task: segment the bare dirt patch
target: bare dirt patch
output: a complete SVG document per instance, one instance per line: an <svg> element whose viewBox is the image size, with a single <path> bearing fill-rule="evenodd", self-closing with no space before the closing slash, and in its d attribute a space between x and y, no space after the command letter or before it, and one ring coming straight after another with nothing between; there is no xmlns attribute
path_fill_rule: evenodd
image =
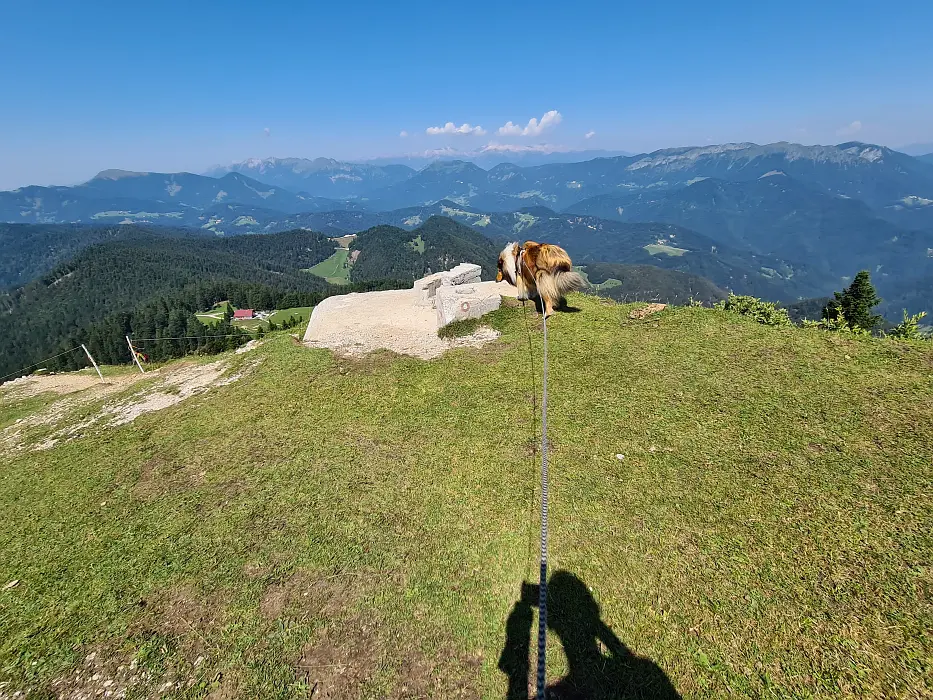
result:
<svg viewBox="0 0 933 700"><path fill-rule="evenodd" d="M665 309L667 305L659 303L650 303L643 307L633 310L629 315L629 319L636 320L641 320L652 314L659 312Z"/></svg>
<svg viewBox="0 0 933 700"><path fill-rule="evenodd" d="M339 616L361 597L364 591L363 575L340 575L321 577L315 577L300 569L283 581L274 583L267 587L260 602L260 612L266 620L274 620L286 615L301 617L308 616L323 616L329 618Z"/></svg>
<svg viewBox="0 0 933 700"><path fill-rule="evenodd" d="M306 645L297 664L298 677L306 682L310 696L317 699L355 697L360 696L368 680L373 677L382 660L384 652L372 621L367 624L362 618L354 618L343 625L326 627L320 639Z"/></svg>
<svg viewBox="0 0 933 700"><path fill-rule="evenodd" d="M65 394L62 398L31 415L22 418L0 431L0 446L4 451L35 450L50 449L60 442L81 437L86 430L100 423L108 427L120 426L131 422L142 415L168 408L189 398L237 381L258 365L258 360L249 362L235 374L225 375L229 364L221 360L206 364L184 362L148 372L144 375L131 373L101 382L96 376L88 383L88 375L76 373L24 378L3 386L4 397L13 400L50 392ZM98 413L79 420L68 421L69 414L91 402L122 391L142 380L155 378L162 380L126 399L105 404ZM54 428L51 432L40 440L30 442L29 433L40 428Z"/></svg>
<svg viewBox="0 0 933 700"><path fill-rule="evenodd" d="M370 618L354 617L339 625L326 627L320 638L306 645L297 664L297 676L306 683L311 698L322 699L366 696L373 678L377 677L379 671L387 672L393 689L384 697L401 699L428 698L469 698L480 697L476 687L482 663L481 656L465 658L447 649L428 659L415 645L415 640L401 641L397 638L388 639L380 624Z"/></svg>
<svg viewBox="0 0 933 700"><path fill-rule="evenodd" d="M141 465L139 477L133 488L134 495L145 500L166 493L196 487L204 483L205 472L196 464L180 464L162 455L158 455L148 459Z"/></svg>
<svg viewBox="0 0 933 700"><path fill-rule="evenodd" d="M158 390L139 394L125 402L103 407L102 415L111 417L107 424L117 426L131 422L141 415L163 409L179 403L192 396L206 392L209 388L229 384L241 378L243 372L223 378L227 365L223 360L203 365L192 364L179 367L167 375Z"/></svg>
<svg viewBox="0 0 933 700"><path fill-rule="evenodd" d="M45 375L33 375L22 377L4 384L0 388L6 397L13 399L27 398L45 393L53 393L63 395L84 391L90 389L95 397L118 392L146 377L141 373L129 373L117 376L109 377L102 381L97 375L84 372L69 372Z"/></svg>
<svg viewBox="0 0 933 700"><path fill-rule="evenodd" d="M138 603L142 611L137 622L131 626L130 633L142 637L147 637L156 634L164 635L172 639L178 644L178 648L190 663L195 663L208 649L206 634L219 628L222 623L226 602L218 595L202 596L191 586L181 585L154 592Z"/></svg>
<svg viewBox="0 0 933 700"><path fill-rule="evenodd" d="M242 697L241 683L237 675L228 672L222 674L216 685L206 696L206 700L234 700Z"/></svg>

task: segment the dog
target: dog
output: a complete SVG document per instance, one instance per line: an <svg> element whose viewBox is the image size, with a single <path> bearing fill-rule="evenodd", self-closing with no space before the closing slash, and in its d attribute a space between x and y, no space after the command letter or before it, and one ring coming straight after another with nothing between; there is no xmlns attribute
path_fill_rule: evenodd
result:
<svg viewBox="0 0 933 700"><path fill-rule="evenodd" d="M567 293L585 288L587 284L584 278L572 269L571 259L564 249L556 245L542 244L532 241L526 241L522 246L515 242L507 244L499 255L496 281L506 280L518 289L518 300L526 300L538 297L542 300L545 319L553 314L555 302L561 306Z"/></svg>

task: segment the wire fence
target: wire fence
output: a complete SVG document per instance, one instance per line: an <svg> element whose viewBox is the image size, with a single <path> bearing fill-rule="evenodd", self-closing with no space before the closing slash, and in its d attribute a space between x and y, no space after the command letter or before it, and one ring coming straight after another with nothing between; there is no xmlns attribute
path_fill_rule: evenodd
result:
<svg viewBox="0 0 933 700"><path fill-rule="evenodd" d="M214 335L196 336L158 337L160 338L136 338L130 337L131 342L142 342L166 340L211 339L217 338L240 337L246 338L251 337L251 333L243 332L244 333Z"/></svg>
<svg viewBox="0 0 933 700"><path fill-rule="evenodd" d="M49 361L83 348L79 345L71 349L50 357L44 359L1 377L0 378L0 382L2 382L9 378L22 373L33 368L35 368Z"/></svg>

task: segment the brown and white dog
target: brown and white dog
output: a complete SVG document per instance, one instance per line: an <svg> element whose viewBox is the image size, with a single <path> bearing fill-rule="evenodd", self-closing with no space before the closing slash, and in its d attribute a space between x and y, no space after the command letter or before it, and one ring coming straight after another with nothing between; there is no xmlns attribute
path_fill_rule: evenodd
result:
<svg viewBox="0 0 933 700"><path fill-rule="evenodd" d="M542 244L532 241L527 241L521 246L517 243L509 243L499 255L497 281L506 280L518 288L518 299L523 300L540 297L543 303L545 318L554 313L554 304L562 302L568 292L582 289L587 286L583 277L578 273L573 271L570 257L564 249L556 245Z"/></svg>

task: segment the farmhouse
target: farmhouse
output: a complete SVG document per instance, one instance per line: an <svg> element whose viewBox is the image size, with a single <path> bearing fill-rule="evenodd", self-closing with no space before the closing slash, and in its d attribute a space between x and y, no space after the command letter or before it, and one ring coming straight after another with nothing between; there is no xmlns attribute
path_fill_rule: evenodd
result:
<svg viewBox="0 0 933 700"><path fill-rule="evenodd" d="M254 309L241 309L235 311L233 318L235 320L250 320L255 318Z"/></svg>

